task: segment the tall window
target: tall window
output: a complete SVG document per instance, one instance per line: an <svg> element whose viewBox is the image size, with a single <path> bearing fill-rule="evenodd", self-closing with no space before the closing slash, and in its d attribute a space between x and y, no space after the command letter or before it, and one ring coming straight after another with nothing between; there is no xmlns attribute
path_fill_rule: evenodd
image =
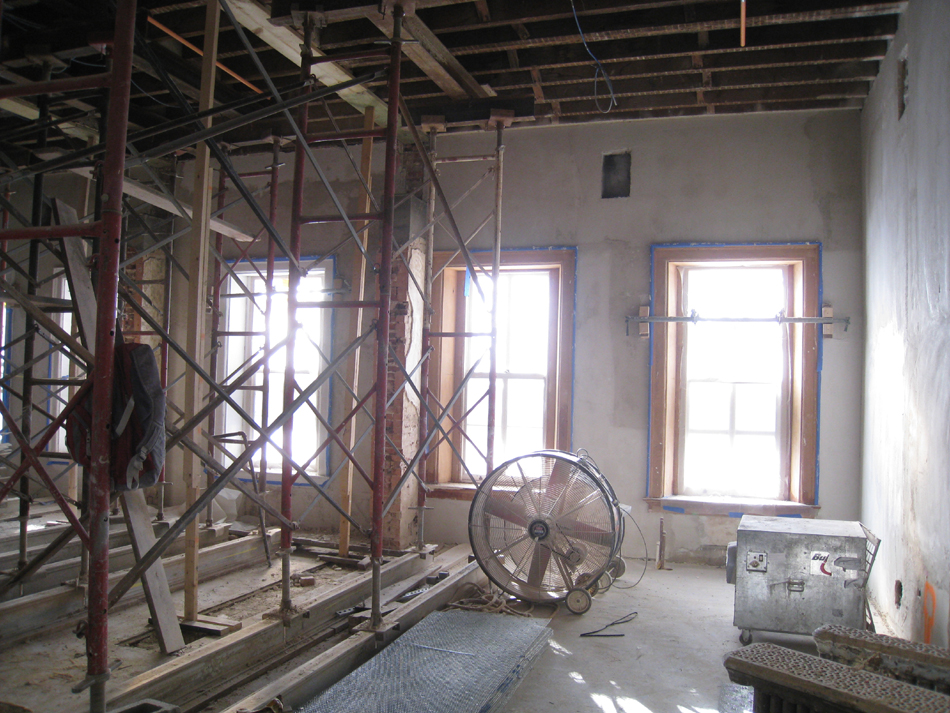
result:
<svg viewBox="0 0 950 713"><path fill-rule="evenodd" d="M815 502L817 419L817 369L818 325L795 322L796 317L819 317L819 253L817 245L697 247L655 246L654 251L654 315L687 318L692 321L653 324L654 352L651 395L650 498L657 499L679 497L712 503L734 501L811 504Z"/></svg>
<svg viewBox="0 0 950 713"><path fill-rule="evenodd" d="M571 349L573 335L574 253L567 251L503 252L499 289L494 467L513 457L545 448L570 449ZM447 255L436 259L436 269L444 268L433 289L436 312L433 329L436 334L433 371L441 377L429 380L439 404L447 404L467 374L475 367L445 426L464 461L463 467L448 444L442 442L427 463L427 476L435 482L469 482L466 467L477 480L487 475L489 357L492 295L490 278L480 275L481 296L470 275L457 258L446 265Z"/></svg>
<svg viewBox="0 0 950 713"><path fill-rule="evenodd" d="M546 448L548 386L552 385L550 356L558 347L552 340L557 331L550 326L550 305L551 281L558 279L555 270L543 268L503 270L499 282L499 301L496 400L495 458L498 464L512 457ZM466 340L465 373L479 362L464 396L465 411L469 412L467 433L471 438L465 439L463 453L467 464L483 475L486 469L485 453L488 431L487 393L489 378L489 336ZM491 328L491 280L480 278L484 300L470 288L465 301L466 332L489 333Z"/></svg>
<svg viewBox="0 0 950 713"><path fill-rule="evenodd" d="M286 269L275 271L272 317L265 321L266 281L252 268L239 266L236 271L241 283L229 275L222 294L223 328L227 336L223 339L224 375L230 380L260 358L264 347L264 329L268 331L271 344L276 346L288 336L287 307L288 273ZM294 357L297 384L305 389L327 364L329 338L326 309L298 308L297 319L300 326L296 334ZM325 473L325 458L314 453L327 434L314 413L314 408L325 414L328 402L327 389L321 388L311 400L312 408L304 405L294 413L291 456L296 463L312 473ZM270 373L266 394L268 423L282 412L286 349L281 348L272 354L267 363ZM235 394L237 402L260 424L264 414L264 370L260 369ZM310 270L299 282L298 302L324 301L329 276L323 267ZM231 407L226 407L224 430L229 433L244 432L251 441L258 435ZM262 456L266 457L268 472L280 472L281 456L271 445L255 453L254 466L259 469ZM282 437L278 431L274 438L280 444Z"/></svg>

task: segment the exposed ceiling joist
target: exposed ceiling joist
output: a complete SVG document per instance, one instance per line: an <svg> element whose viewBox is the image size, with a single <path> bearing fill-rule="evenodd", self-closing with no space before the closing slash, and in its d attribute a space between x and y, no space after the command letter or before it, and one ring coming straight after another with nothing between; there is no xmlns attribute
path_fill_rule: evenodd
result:
<svg viewBox="0 0 950 713"><path fill-rule="evenodd" d="M303 41L302 36L290 27L273 25L270 20L268 11L260 4L254 0L230 0L229 5L239 23L244 27L297 66L301 64L300 47ZM377 125L385 125L387 120L387 111L386 104L365 87L360 85L339 91L340 98L361 112L372 105ZM312 74L324 85L331 86L351 80L354 76L341 66L331 62L316 64L312 69ZM325 55L314 47L314 55L319 57Z"/></svg>

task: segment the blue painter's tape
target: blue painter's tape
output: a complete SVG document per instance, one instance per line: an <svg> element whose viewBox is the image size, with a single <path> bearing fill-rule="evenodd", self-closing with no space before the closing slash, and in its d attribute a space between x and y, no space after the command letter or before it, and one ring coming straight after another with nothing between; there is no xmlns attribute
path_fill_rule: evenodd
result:
<svg viewBox="0 0 950 713"><path fill-rule="evenodd" d="M731 518L740 518L746 513L740 512L729 512L728 515Z"/></svg>
<svg viewBox="0 0 950 713"><path fill-rule="evenodd" d="M778 517L791 518L802 518L802 515L798 513L788 513L786 514L779 514Z"/></svg>
<svg viewBox="0 0 950 713"><path fill-rule="evenodd" d="M662 509L667 511L681 514L685 514L685 509L681 507L672 506L664 505Z"/></svg>

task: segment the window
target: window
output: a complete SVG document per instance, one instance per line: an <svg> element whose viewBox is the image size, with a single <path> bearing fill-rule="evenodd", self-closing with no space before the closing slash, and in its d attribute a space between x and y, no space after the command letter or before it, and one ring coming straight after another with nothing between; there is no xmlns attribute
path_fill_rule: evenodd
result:
<svg viewBox="0 0 950 713"><path fill-rule="evenodd" d="M229 275L222 290L223 368L223 374L230 380L259 358L264 346L266 285L262 272L242 263L234 269L241 282ZM326 310L315 308L298 308L297 315L300 328L296 335L294 358L297 384L305 388L327 365L329 337ZM325 475L326 449L321 456L314 451L326 439L326 432L311 408L303 406L294 413L291 458L309 473ZM287 309L288 271L279 269L275 272L272 316L267 326L272 346L280 343L288 334ZM269 359L267 365L270 371L267 390L267 421L271 422L283 409L283 392L286 349L279 349ZM260 369L235 394L235 399L259 424L264 416L264 370ZM324 268L318 266L300 280L297 293L299 302L324 301L329 276ZM231 434L242 432L252 441L258 434L231 408L226 406L223 430ZM253 461L255 469L260 469L262 455L266 458L267 470L273 474L281 471L281 455L271 446L266 446L255 454ZM326 414L329 397L324 386L311 399L314 408ZM228 447L232 453L240 453L241 447ZM274 441L281 443L279 432Z"/></svg>
<svg viewBox="0 0 950 713"><path fill-rule="evenodd" d="M547 448L570 449L571 349L573 334L574 252L568 250L503 252L499 291L494 467L515 456ZM457 258L447 264L448 254L436 257L436 270L443 268L432 289L436 313L433 324L434 363L429 387L440 404L447 404L465 376L474 366L474 370L444 427L451 430L452 445L461 453L467 468L477 480L487 475L489 353L491 322L491 278L478 275L484 301L461 260ZM447 442L435 448L436 457L427 459L427 476L434 482L471 482ZM451 336L462 332L468 336Z"/></svg>
<svg viewBox="0 0 950 713"><path fill-rule="evenodd" d="M703 512L768 511L798 510L815 503L819 326L776 318L819 317L820 255L817 244L706 247L702 246L655 246L653 250L653 315L696 319L692 321L652 324L653 362L651 378L650 499L656 505Z"/></svg>

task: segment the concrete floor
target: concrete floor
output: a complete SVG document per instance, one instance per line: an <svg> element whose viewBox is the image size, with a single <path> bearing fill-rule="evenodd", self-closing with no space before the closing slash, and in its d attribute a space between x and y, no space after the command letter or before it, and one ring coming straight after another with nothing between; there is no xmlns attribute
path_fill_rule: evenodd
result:
<svg viewBox="0 0 950 713"><path fill-rule="evenodd" d="M738 630L732 626L734 586L725 582L725 568L673 564L671 570L657 571L652 562L640 584L632 588L642 568L642 562L627 560L628 574L606 593L597 596L590 611L581 617L571 614L562 606L552 614L552 608L537 607L534 616L549 618L553 633L547 649L505 706L506 713L582 712L624 713L741 713L745 707L719 706L722 689L734 694L721 660L724 654L739 647ZM72 710L82 699L69 693L69 685L81 679L84 667L83 644L70 631L64 631L21 644L0 656L0 701L20 704L34 710ZM161 659L157 651L126 646L122 640L143 630L147 614L144 603L109 617L115 685ZM220 586L205 586L202 605L206 607L278 580L279 568L262 565L223 578ZM810 638L756 633L756 641L771 641L814 653ZM579 637L634 612L632 621L605 630L623 637ZM213 711L234 701L230 699L211 706ZM227 615L244 620L245 614L228 611ZM246 612L248 620L257 620L260 613ZM314 564L309 560L301 560L300 568ZM205 645L207 640L199 640L188 647Z"/></svg>
<svg viewBox="0 0 950 713"><path fill-rule="evenodd" d="M721 687L733 692L721 660L726 653L739 648L738 630L732 626L734 586L726 583L724 568L672 564L672 570L657 571L652 563L641 582L633 589L614 588L595 598L590 612L578 617L561 607L550 620L553 633L546 651L509 700L506 713L559 713L588 711L604 713L712 713L720 710ZM809 638L756 633L754 641L770 641L814 652ZM579 637L633 612L638 615L629 623L611 627L604 632L623 633L624 637ZM643 563L628 559L628 573L618 584L627 585L637 579Z"/></svg>

